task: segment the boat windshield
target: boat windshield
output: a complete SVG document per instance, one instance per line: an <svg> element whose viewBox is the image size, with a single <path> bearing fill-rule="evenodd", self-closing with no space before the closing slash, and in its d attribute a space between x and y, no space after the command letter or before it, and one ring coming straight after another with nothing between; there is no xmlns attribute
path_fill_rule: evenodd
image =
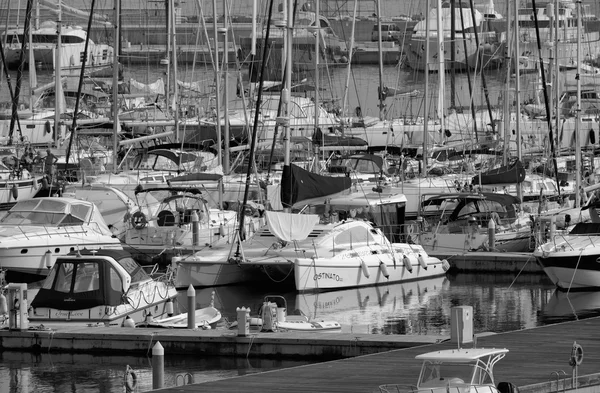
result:
<svg viewBox="0 0 600 393"><path fill-rule="evenodd" d="M143 269L134 259L129 257L125 257L117 260L118 263L125 269L132 279L132 283L143 281L150 279L150 277Z"/></svg>
<svg viewBox="0 0 600 393"><path fill-rule="evenodd" d="M483 366L483 363L437 363L425 362L423 366L418 384L419 387L427 387L444 386L458 384L472 384L476 385L493 384L493 380L489 374Z"/></svg>
<svg viewBox="0 0 600 393"><path fill-rule="evenodd" d="M64 201L45 199L33 199L24 201L18 203L0 220L0 224L6 225L63 226L80 225L84 223L92 207L86 204L72 204L67 211Z"/></svg>

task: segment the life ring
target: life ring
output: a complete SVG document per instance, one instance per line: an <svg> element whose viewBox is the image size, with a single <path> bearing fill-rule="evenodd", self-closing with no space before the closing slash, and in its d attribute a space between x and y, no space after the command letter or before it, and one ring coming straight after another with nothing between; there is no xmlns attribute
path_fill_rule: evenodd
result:
<svg viewBox="0 0 600 393"><path fill-rule="evenodd" d="M134 370L127 366L125 374L125 383L126 391L129 393L134 392L137 386L137 376Z"/></svg>
<svg viewBox="0 0 600 393"><path fill-rule="evenodd" d="M569 363L572 367L578 366L582 364L583 358L583 350L582 346L574 342Z"/></svg>
<svg viewBox="0 0 600 393"><path fill-rule="evenodd" d="M134 228L140 230L146 227L147 223L147 220L145 214L141 211L137 210L131 217L131 223Z"/></svg>

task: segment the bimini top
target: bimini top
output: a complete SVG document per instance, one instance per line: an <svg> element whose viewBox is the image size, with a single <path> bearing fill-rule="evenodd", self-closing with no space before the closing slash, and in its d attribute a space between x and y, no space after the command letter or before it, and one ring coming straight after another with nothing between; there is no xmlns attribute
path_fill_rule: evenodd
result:
<svg viewBox="0 0 600 393"><path fill-rule="evenodd" d="M471 361L475 361L482 358L490 356L503 355L509 352L509 350L505 348L462 348L460 349L451 349L425 353L416 356L415 359L422 360L429 360L433 362L460 363Z"/></svg>

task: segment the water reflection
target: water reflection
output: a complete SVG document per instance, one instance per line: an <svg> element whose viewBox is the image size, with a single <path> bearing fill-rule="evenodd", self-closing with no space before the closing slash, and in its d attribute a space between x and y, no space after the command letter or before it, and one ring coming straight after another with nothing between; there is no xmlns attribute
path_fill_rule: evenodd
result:
<svg viewBox="0 0 600 393"><path fill-rule="evenodd" d="M124 375L127 364L134 369L138 380L136 391L147 391L152 389L151 359L144 357L122 356L98 356L78 354L45 354L37 355L15 352L1 352L0 357L0 393L44 393L49 392L98 393L120 393L124 391ZM264 359L236 359L229 357L220 358L212 357L205 358L180 356L174 357L165 357L165 387L170 387L234 377L259 372L302 365L308 362L268 360Z"/></svg>
<svg viewBox="0 0 600 393"><path fill-rule="evenodd" d="M424 335L450 335L450 310L452 306L472 305L474 313L474 333L490 331L501 332L533 327L591 315L600 308L600 292L567 294L555 291L552 283L542 274L526 274L515 278L513 274L459 274L406 283L309 294L300 294L278 287L237 286L201 289L196 290L196 307L206 306L214 295L215 305L230 322L236 319L236 307L249 307L255 315L267 295L281 295L286 299L289 312L299 310L312 318L339 321L343 327L342 331L348 333ZM68 391L74 393L123 393L125 366L130 365L138 376L138 391L150 390L152 385L150 359L145 357L54 354L36 355L4 351L0 355L0 393L43 393ZM183 357L169 358L168 353L165 362L165 386L171 387L181 385L186 381L201 382L304 364L299 362L248 359ZM182 290L177 305L180 312L187 312L187 290Z"/></svg>
<svg viewBox="0 0 600 393"><path fill-rule="evenodd" d="M543 313L543 320L545 324L561 322L568 320L574 320L587 318L596 316L600 316L600 291L568 292L556 290L544 308Z"/></svg>
<svg viewBox="0 0 600 393"><path fill-rule="evenodd" d="M236 319L235 309L242 306L249 307L256 315L266 295L281 295L286 299L289 313L298 310L313 319L338 321L342 324L342 333L429 335L450 335L450 309L455 306L472 305L474 310L474 333L490 331L499 332L534 327L543 322L538 319L539 313L531 310L541 311L554 292L554 287L544 274L527 274L515 278L513 274L480 275L476 274L461 274L405 283L318 293L303 294L270 288L246 286L235 286L201 289L196 292L198 305L206 304L214 290L215 305L230 322Z"/></svg>

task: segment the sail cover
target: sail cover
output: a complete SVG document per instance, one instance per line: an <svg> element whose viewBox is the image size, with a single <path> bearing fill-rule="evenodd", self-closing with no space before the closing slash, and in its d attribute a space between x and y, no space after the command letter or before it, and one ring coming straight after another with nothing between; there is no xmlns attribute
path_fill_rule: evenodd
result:
<svg viewBox="0 0 600 393"><path fill-rule="evenodd" d="M305 200L334 194L350 188L351 186L351 178L344 176L325 176L313 173L303 169L295 165L284 165L281 183L281 200L283 207L291 207L296 203Z"/></svg>
<svg viewBox="0 0 600 393"><path fill-rule="evenodd" d="M512 163L477 175L472 178L472 184L480 184L484 185L491 184L517 184L523 182L525 179L526 173L523 165L521 161L517 160Z"/></svg>

